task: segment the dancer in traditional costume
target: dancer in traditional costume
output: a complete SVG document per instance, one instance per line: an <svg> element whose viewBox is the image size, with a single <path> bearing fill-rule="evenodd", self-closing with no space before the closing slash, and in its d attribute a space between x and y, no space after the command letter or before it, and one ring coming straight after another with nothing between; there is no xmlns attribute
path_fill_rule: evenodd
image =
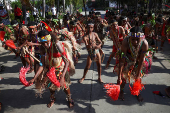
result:
<svg viewBox="0 0 170 113"><path fill-rule="evenodd" d="M166 23L162 21L164 20L160 17L159 16L156 20L156 23L154 27L155 27L155 36L159 38L156 40L160 40L161 41L161 45L160 50L164 49L163 48L164 43L166 39Z"/></svg>
<svg viewBox="0 0 170 113"><path fill-rule="evenodd" d="M139 27L134 27L130 30L129 37L125 38L122 43L121 49L122 50L118 51L117 56L116 67L115 65L114 71L118 74L118 78L117 83L120 84L121 84L120 95L120 99L124 100L124 87L127 80L130 84L131 79L136 80L140 80L141 83L141 77L148 73L151 67L152 61L152 54L149 50L148 52L148 43L144 37L144 33L142 33L142 29ZM139 94L137 97L138 101L142 101L143 99L141 95Z"/></svg>
<svg viewBox="0 0 170 113"><path fill-rule="evenodd" d="M39 59L40 59L40 47L39 49L40 44L38 43L39 41L38 37L37 26L35 22L31 22L31 20L28 24L29 33L27 37L28 42L26 43L29 47L28 52L29 50L29 54L32 54L34 57L34 54L36 58ZM38 70L37 65L39 65L39 64L35 59L33 63L33 61L31 57L30 58L31 63L35 64L34 65L34 68L33 67L29 67L31 68L29 72L31 73L34 69L34 72L36 73L37 68Z"/></svg>
<svg viewBox="0 0 170 113"><path fill-rule="evenodd" d="M74 64L75 66L78 62L78 57L79 59L81 55L80 52L81 47L78 43L77 45L76 38L74 36L73 32L71 32L67 31L67 28L65 28L59 31L60 33L61 34L65 36L64 40L62 41L66 41L71 42L72 46L72 50L74 62Z"/></svg>
<svg viewBox="0 0 170 113"><path fill-rule="evenodd" d="M27 51L29 46L25 44L28 42L27 37L29 33L28 34L28 30L25 26L21 26L16 20L12 20L14 21L11 21L11 25L13 26L14 31L14 35L16 39L16 41L18 44L17 50L20 51L20 57L22 62L24 66L25 67L26 67L26 63L32 67L32 63L31 63L29 54L25 51ZM18 53L17 55L19 56Z"/></svg>
<svg viewBox="0 0 170 113"><path fill-rule="evenodd" d="M104 44L104 37L105 39L103 31L104 27L108 25L107 21L106 20L101 18L101 13L100 12L96 12L95 16L96 14L96 18L94 26L94 32L96 32L97 33L99 37L102 42L102 47Z"/></svg>
<svg viewBox="0 0 170 113"><path fill-rule="evenodd" d="M128 35L130 31L131 27L132 28L130 24L127 20L127 17L122 17L122 26L124 29L126 35Z"/></svg>
<svg viewBox="0 0 170 113"><path fill-rule="evenodd" d="M71 97L70 88L69 89L70 81L70 76L74 74L75 72L75 70L73 62L70 56L69 52L71 52L71 48L66 43L62 43L58 41L56 35L51 33L51 36L50 33L48 31L44 30L43 30L38 33L38 37L40 38L41 48L40 46L40 51L41 61L43 65L39 67L33 79L28 82L31 83L35 82L37 91L41 91L38 93L42 93L42 91L44 88L48 88L49 89L51 94L50 98L51 100L49 104L47 104L47 107L51 108L55 101L55 91L58 90L63 89L67 96L68 102L70 108L74 106L74 103ZM47 75L41 74L47 72L48 68L50 69ZM52 35L52 39L51 37ZM48 79L47 77L48 75Z"/></svg>
<svg viewBox="0 0 170 113"><path fill-rule="evenodd" d="M115 20L113 20L112 25L112 27L109 32L111 39L113 42L113 49L111 54L109 58L105 67L105 69L107 69L109 65L111 60L115 55L116 52L120 49L121 45L122 42L125 37L125 32L122 26L118 26L118 22Z"/></svg>
<svg viewBox="0 0 170 113"><path fill-rule="evenodd" d="M154 27L156 23L155 20L155 15L150 13L148 13L148 19L147 17L148 21L147 23L143 28L143 32L144 30L145 37L148 42L149 46L151 46L154 50L155 51L157 51L158 50L157 45L157 41L156 37L154 33ZM158 58L154 56L155 52L154 52L153 57L153 59L157 59Z"/></svg>
<svg viewBox="0 0 170 113"><path fill-rule="evenodd" d="M88 31L86 35L84 36L84 40L86 47L86 48L88 52L87 62L86 66L84 70L83 76L79 81L79 83L82 83L84 80L89 69L91 65L92 61L96 61L98 73L98 79L99 83L103 83L103 82L101 78L101 57L99 51L99 50L101 47L102 43L97 34L98 33L93 32L94 26L95 25L91 22L89 22L88 25ZM96 40L97 41L99 42L98 46L97 44Z"/></svg>

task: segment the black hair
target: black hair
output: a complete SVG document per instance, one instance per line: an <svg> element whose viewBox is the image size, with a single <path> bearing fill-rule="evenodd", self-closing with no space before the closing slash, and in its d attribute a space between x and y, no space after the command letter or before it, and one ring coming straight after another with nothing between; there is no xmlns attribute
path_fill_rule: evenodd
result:
<svg viewBox="0 0 170 113"><path fill-rule="evenodd" d="M143 32L141 28L138 26L131 28L130 31L131 32L137 33L140 32L142 33Z"/></svg>
<svg viewBox="0 0 170 113"><path fill-rule="evenodd" d="M159 14L158 17L163 17L163 15L161 14Z"/></svg>
<svg viewBox="0 0 170 113"><path fill-rule="evenodd" d="M152 15L149 11L148 16L148 17L152 16Z"/></svg>
<svg viewBox="0 0 170 113"><path fill-rule="evenodd" d="M37 25L36 22L30 21L27 26L33 26Z"/></svg>
<svg viewBox="0 0 170 113"><path fill-rule="evenodd" d="M11 23L11 25L17 24L18 23L17 20L12 20Z"/></svg>
<svg viewBox="0 0 170 113"><path fill-rule="evenodd" d="M140 13L140 16L144 16L144 13Z"/></svg>
<svg viewBox="0 0 170 113"><path fill-rule="evenodd" d="M112 18L111 23L118 22L117 20L113 19Z"/></svg>
<svg viewBox="0 0 170 113"><path fill-rule="evenodd" d="M158 21L156 22L163 23L163 19L160 17L155 20Z"/></svg>
<svg viewBox="0 0 170 113"><path fill-rule="evenodd" d="M45 36L51 34L46 30L42 30L38 33L38 37L40 37Z"/></svg>
<svg viewBox="0 0 170 113"><path fill-rule="evenodd" d="M75 25L76 24L75 21L70 21L69 24L71 25Z"/></svg>
<svg viewBox="0 0 170 113"><path fill-rule="evenodd" d="M96 12L95 15L101 15L101 13L100 12Z"/></svg>
<svg viewBox="0 0 170 113"><path fill-rule="evenodd" d="M93 21L90 20L86 23L90 24L94 24Z"/></svg>

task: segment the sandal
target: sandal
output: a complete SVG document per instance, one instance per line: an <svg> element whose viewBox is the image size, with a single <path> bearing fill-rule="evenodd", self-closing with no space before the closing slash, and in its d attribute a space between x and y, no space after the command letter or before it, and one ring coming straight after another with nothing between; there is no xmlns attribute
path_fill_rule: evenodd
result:
<svg viewBox="0 0 170 113"><path fill-rule="evenodd" d="M72 98L69 102L68 100L69 108L73 108L74 106L74 100Z"/></svg>
<svg viewBox="0 0 170 113"><path fill-rule="evenodd" d="M74 101L71 97L71 94L68 94L66 99L68 102L68 104L69 108L73 108L74 106Z"/></svg>

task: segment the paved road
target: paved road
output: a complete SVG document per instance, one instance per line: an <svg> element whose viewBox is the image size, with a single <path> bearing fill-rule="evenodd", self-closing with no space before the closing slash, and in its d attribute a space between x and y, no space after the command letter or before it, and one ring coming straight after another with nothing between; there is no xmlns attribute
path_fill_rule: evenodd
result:
<svg viewBox="0 0 170 113"><path fill-rule="evenodd" d="M144 102L138 102L136 98L130 94L128 83L125 88L125 101L118 100L113 102L109 97L107 97L102 85L97 82L97 70L96 65L94 62L87 74L87 77L81 85L77 81L81 78L83 74L83 70L85 67L87 55L87 52L83 44L82 52L81 50L82 55L79 62L76 67L76 74L71 77L72 84L71 86L72 97L75 101L75 106L73 109L69 109L67 105L65 93L63 91L57 92L56 97L56 101L52 108L47 108L46 105L49 101L50 94L48 90L43 94L43 98L35 98L34 85L29 87L25 87L20 83L19 78L19 70L22 66L20 58L14 59L14 54L9 54L9 52L3 49L0 43L0 64L2 64L6 67L5 71L0 73L0 75L3 79L0 82L0 100L3 104L2 110L0 112L5 113L52 113L56 112L65 113L114 113L112 112L119 113L169 113L170 109L170 98L165 97L165 98L152 94L152 91L158 90L165 94L164 89L168 86L170 86L170 51L169 49L170 45L166 41L164 51L156 54L159 59L153 61L153 65L150 73L147 77L143 78L143 82L145 85L145 89L141 93L144 98ZM116 83L117 79L117 75L112 73L113 67L116 59L113 59L110 67L106 70L102 69L102 78L105 83ZM102 68L104 68L105 65L110 53L111 53L112 44L111 40L106 42L103 49L106 55ZM30 80L34 75L32 73L27 75L27 80Z"/></svg>

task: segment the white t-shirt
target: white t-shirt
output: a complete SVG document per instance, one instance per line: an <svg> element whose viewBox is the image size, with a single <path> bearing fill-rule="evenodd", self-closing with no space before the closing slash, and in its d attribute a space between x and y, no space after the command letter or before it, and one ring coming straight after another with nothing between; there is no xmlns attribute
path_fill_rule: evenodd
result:
<svg viewBox="0 0 170 113"><path fill-rule="evenodd" d="M56 15L56 7L52 7L51 9L52 13L52 15Z"/></svg>
<svg viewBox="0 0 170 113"><path fill-rule="evenodd" d="M26 15L26 17L30 17L30 14L27 10Z"/></svg>
<svg viewBox="0 0 170 113"><path fill-rule="evenodd" d="M34 8L33 15L37 15L38 11L34 6Z"/></svg>

